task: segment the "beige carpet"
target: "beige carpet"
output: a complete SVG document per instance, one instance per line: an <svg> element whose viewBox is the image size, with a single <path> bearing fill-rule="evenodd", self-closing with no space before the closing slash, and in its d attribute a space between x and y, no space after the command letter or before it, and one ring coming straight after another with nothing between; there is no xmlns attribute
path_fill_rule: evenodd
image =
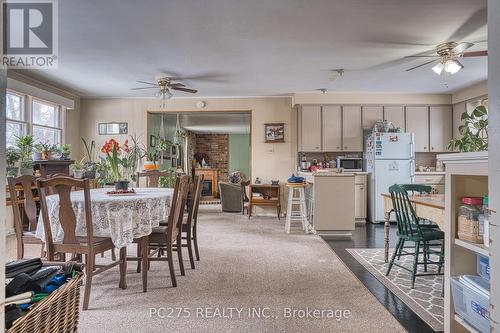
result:
<svg viewBox="0 0 500 333"><path fill-rule="evenodd" d="M171 288L166 262L153 262L151 266L148 293L142 293L140 274L135 273L136 263L129 262L127 291L118 289L118 271L109 271L96 278L93 286L90 309L81 314L79 332L291 332L405 332L400 325L341 262L320 237L312 235L302 235L298 229L291 235L284 234L284 220L254 217L250 220L240 214L221 214L219 206L208 205L200 207L200 220L199 227L201 260L195 270L187 269L185 277L178 276L178 288ZM307 307L314 318L307 318L305 311ZM160 316L149 314L160 309ZM258 318L258 311L264 314Z"/></svg>

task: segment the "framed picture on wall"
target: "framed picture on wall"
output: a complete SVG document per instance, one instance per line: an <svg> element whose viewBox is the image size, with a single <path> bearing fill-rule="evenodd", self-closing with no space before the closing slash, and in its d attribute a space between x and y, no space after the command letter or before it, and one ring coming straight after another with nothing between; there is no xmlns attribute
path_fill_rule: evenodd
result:
<svg viewBox="0 0 500 333"><path fill-rule="evenodd" d="M110 122L108 123L99 123L98 126L98 134L101 135L113 135L128 134L128 123L126 122Z"/></svg>
<svg viewBox="0 0 500 333"><path fill-rule="evenodd" d="M269 123L264 125L265 127L265 142L268 143L277 143L284 142L285 138L284 123Z"/></svg>

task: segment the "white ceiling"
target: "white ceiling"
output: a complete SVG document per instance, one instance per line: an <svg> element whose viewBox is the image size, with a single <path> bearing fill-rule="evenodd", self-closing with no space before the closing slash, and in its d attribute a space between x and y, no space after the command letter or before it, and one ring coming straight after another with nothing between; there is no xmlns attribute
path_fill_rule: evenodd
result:
<svg viewBox="0 0 500 333"><path fill-rule="evenodd" d="M202 76L196 80L185 79L183 83L199 90L198 96L226 96L281 95L327 87L330 91L449 93L487 78L487 61L486 57L462 59L466 68L448 79L449 88L426 66L411 72L405 72L406 68L422 63L425 59L401 59L405 56L432 50L434 45L447 41L474 41L487 39L486 18L486 0L212 0L106 0L59 0L59 69L50 71L36 71L29 74L67 87L84 96L152 96L152 91L130 91L137 86L135 80L152 80L156 74L163 72L185 77ZM332 82L328 69L345 68L346 72L343 78ZM175 97L192 96L177 91ZM488 46L484 43L475 49L483 49Z"/></svg>
<svg viewBox="0 0 500 333"><path fill-rule="evenodd" d="M250 114L241 112L182 112L179 116L180 126L184 129L195 133L206 134L250 134ZM176 114L170 113L164 113L164 123L174 127L176 122Z"/></svg>

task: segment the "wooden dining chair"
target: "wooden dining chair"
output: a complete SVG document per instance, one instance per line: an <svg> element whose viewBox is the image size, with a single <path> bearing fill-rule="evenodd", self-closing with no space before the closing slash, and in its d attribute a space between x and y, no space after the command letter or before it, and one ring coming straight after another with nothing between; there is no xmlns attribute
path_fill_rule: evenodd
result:
<svg viewBox="0 0 500 333"><path fill-rule="evenodd" d="M198 244L198 235L197 231L199 206L201 201L201 195L203 187L204 177L204 175L201 175L199 181L199 191L196 196L196 201L194 202L193 209L192 219L191 238L194 248L197 262L201 259L200 258Z"/></svg>
<svg viewBox="0 0 500 333"><path fill-rule="evenodd" d="M119 288L126 289L126 246L120 249L120 259L108 265L95 265L95 255L115 248L111 238L105 237L93 237L93 226L89 185L89 179L80 180L65 176L59 176L47 180L39 179L37 183L40 195L41 205L41 210L43 219L48 260L53 262L55 253L64 253L75 254L80 256L85 255L86 271L86 279L83 306L83 310L88 310L92 280L94 276L103 272L115 266L120 265L120 277ZM77 220L71 201L71 193L73 188L79 188L83 189L84 195L85 224L86 236L82 237L76 235ZM58 216L64 235L62 240L53 240L52 230L47 203L47 194L49 189L59 197L59 209Z"/></svg>
<svg viewBox="0 0 500 333"><path fill-rule="evenodd" d="M182 229L181 241L185 240L187 242L182 242L182 247L187 247L190 261L191 268L194 269L195 267L192 249L194 247L196 258L196 262L200 260L198 244L197 226L199 205L201 200L201 194L203 186L204 175L195 176L195 177L190 187L190 193L188 196L188 211L187 218L183 220Z"/></svg>
<svg viewBox="0 0 500 333"><path fill-rule="evenodd" d="M159 181L160 177L166 177L170 176L171 172L169 171L164 171L153 170L149 171L137 172L136 177L136 187L140 187L140 180L141 178L145 178L146 184L145 182L145 187L159 187Z"/></svg>
<svg viewBox="0 0 500 333"><path fill-rule="evenodd" d="M198 175L200 176L195 176L190 186L190 193L188 196L188 213L186 217L183 221L181 231L181 242L176 243L175 249L178 251L182 251L182 247L187 247L190 263L191 269L195 269L194 259L193 252L193 246L197 254L197 260L199 260L199 255L197 247L197 238L195 234L196 230L194 226L195 222L195 214L197 215L198 208L201 197L201 193L204 175Z"/></svg>
<svg viewBox="0 0 500 333"><path fill-rule="evenodd" d="M13 211L14 225L17 243L17 259L24 259L25 244L33 244L41 246L41 257L45 257L44 248L44 242L35 236L37 225L37 206L35 197L33 195L33 190L36 185L36 177L31 175L23 175L25 176L13 177L9 177L8 182L10 201ZM26 231L23 222L24 215L28 221L27 229Z"/></svg>
<svg viewBox="0 0 500 333"><path fill-rule="evenodd" d="M181 244L181 229L190 183L190 176L181 176L177 177L167 226L163 226L155 227L149 237L149 247L153 250L150 254L148 258L149 261L168 261L169 268L172 285L175 288L177 285L173 261L174 244ZM185 275L182 255L182 251L177 251L181 275ZM154 256L159 252L157 251L162 251L167 256Z"/></svg>

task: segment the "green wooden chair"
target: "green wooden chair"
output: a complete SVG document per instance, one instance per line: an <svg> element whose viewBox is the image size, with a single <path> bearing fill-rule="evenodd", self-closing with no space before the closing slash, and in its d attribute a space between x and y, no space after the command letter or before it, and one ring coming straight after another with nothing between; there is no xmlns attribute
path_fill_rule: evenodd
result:
<svg viewBox="0 0 500 333"><path fill-rule="evenodd" d="M444 263L444 232L434 227L427 227L422 224L422 219L418 218L414 208L409 199L406 187L411 191L420 191L417 189L423 189L425 185L394 185L389 188L397 223L398 231L397 233L399 238L387 270L386 275L389 275L393 264L410 272L412 281L412 289L417 276L437 275L442 275L441 271ZM410 269L394 262L397 256L398 259L407 255L413 255L413 267ZM404 246L405 242L414 242L414 252L408 252L404 250ZM438 272L428 273L427 269L429 265L438 265ZM440 257L438 261L430 261L430 254L436 254ZM417 273L417 269L418 265L424 265L424 273ZM440 245L440 250L438 251L432 249L430 245ZM423 261L419 261L420 254L422 254Z"/></svg>

